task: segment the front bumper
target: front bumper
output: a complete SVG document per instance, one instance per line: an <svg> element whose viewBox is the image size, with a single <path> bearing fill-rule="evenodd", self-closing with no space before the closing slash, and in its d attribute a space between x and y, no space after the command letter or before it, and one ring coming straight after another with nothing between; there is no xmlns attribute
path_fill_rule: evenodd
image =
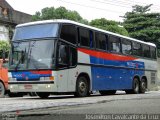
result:
<svg viewBox="0 0 160 120"><path fill-rule="evenodd" d="M57 90L57 88L55 84L54 85L54 81L9 81L9 90L12 92L56 92Z"/></svg>

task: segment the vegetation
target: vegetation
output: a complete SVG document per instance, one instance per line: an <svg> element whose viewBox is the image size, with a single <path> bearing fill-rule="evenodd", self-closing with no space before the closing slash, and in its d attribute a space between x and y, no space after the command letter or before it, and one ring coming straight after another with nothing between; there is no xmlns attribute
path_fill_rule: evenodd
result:
<svg viewBox="0 0 160 120"><path fill-rule="evenodd" d="M143 41L155 43L157 46L158 50L158 54L160 57L160 13L149 13L150 9L150 7L153 5L149 5L142 7L144 6L134 5L133 8L132 12L127 12L124 17L125 18L124 21L123 25L124 27L128 32L130 37L132 37Z"/></svg>
<svg viewBox="0 0 160 120"><path fill-rule="evenodd" d="M8 41L5 41L1 40L0 43L0 51L3 51L8 52L10 48L10 45Z"/></svg>
<svg viewBox="0 0 160 120"><path fill-rule="evenodd" d="M80 16L78 12L74 11L68 10L64 7L60 7L55 9L54 7L50 7L49 9L48 7L43 9L42 8L41 12L36 12L35 15L32 16L32 20L34 21L41 20L58 19L66 19L76 21L81 23L88 24L88 21L84 19Z"/></svg>
<svg viewBox="0 0 160 120"><path fill-rule="evenodd" d="M100 19L96 19L91 21L90 24L92 26L102 29L116 33L127 36L129 36L129 35L126 29L118 24L117 22L109 20L104 19L106 18L102 18Z"/></svg>
<svg viewBox="0 0 160 120"><path fill-rule="evenodd" d="M116 33L117 33L128 36L128 32L123 27L119 26L117 22L113 21L106 20L105 18L97 19L93 20L89 23L86 19L84 19L80 16L78 12L74 11L68 10L64 7L60 7L55 9L54 7L50 7L49 9L48 7L43 9L42 8L41 12L36 12L34 16L33 14L32 20L34 21L41 20L58 19L67 19L79 22L84 24L88 24L95 27L110 31Z"/></svg>

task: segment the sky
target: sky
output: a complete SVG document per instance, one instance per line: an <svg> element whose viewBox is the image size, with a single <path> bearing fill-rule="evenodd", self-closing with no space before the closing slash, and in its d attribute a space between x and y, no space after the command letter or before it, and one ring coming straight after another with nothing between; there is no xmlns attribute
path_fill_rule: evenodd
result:
<svg viewBox="0 0 160 120"><path fill-rule="evenodd" d="M90 21L94 19L101 18L105 18L109 20L122 21L123 21L123 18L120 16L124 16L125 13L129 11L132 11L132 6L136 4L145 6L146 5L153 4L151 8L151 12L160 12L160 0L6 0L14 9L19 11L27 13L32 15L35 14L36 11L42 11L40 10L46 7L53 7L58 8L56 7L64 6L66 9L73 10L77 11L83 18L88 20Z"/></svg>

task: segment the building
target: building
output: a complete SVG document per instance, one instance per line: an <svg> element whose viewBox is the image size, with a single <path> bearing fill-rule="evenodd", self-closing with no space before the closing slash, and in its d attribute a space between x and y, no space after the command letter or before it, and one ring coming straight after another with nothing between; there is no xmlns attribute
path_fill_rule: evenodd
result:
<svg viewBox="0 0 160 120"><path fill-rule="evenodd" d="M31 21L31 18L32 16L28 14L15 10L5 1L7 0L0 0L0 40L10 40L11 36L12 37L14 29L17 24L29 22Z"/></svg>

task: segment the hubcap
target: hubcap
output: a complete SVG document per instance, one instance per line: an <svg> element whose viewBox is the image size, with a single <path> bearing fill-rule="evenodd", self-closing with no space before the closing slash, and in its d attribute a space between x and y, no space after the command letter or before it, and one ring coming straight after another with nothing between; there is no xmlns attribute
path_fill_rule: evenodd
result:
<svg viewBox="0 0 160 120"><path fill-rule="evenodd" d="M138 91L139 89L138 83L135 82L135 91Z"/></svg>
<svg viewBox="0 0 160 120"><path fill-rule="evenodd" d="M86 84L84 82L80 82L79 84L79 88L81 93L85 92L86 88Z"/></svg>
<svg viewBox="0 0 160 120"><path fill-rule="evenodd" d="M145 89L146 89L146 85L145 82L140 83L142 84L142 88Z"/></svg>

